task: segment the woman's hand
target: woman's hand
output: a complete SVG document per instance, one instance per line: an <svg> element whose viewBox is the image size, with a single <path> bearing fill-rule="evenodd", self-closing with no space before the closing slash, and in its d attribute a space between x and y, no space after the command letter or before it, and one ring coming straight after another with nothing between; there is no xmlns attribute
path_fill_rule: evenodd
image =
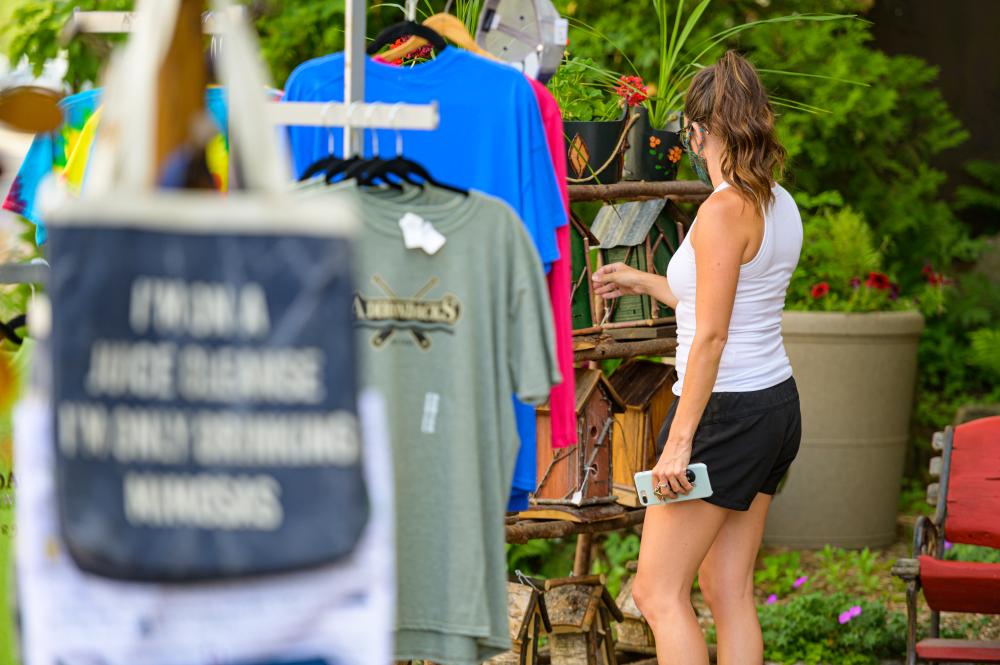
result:
<svg viewBox="0 0 1000 665"><path fill-rule="evenodd" d="M594 292L606 299L616 298L625 295L641 295L645 293L645 281L648 274L625 264L618 262L601 267L592 277L595 284Z"/></svg>
<svg viewBox="0 0 1000 665"><path fill-rule="evenodd" d="M661 498L677 499L679 495L686 495L694 488L687 479L687 468L690 461L692 441L671 435L667 441L663 452L652 470L653 474L654 492Z"/></svg>

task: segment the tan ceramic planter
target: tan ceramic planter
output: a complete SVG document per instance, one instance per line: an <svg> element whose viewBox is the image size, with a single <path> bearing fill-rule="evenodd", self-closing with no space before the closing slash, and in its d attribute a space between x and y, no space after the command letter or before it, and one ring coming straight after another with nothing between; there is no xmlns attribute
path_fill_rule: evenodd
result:
<svg viewBox="0 0 1000 665"><path fill-rule="evenodd" d="M848 548L874 547L890 544L895 540L897 505L913 402L918 340L923 327L923 317L915 311L866 313L784 312L782 333L801 397L803 432L801 447L782 491L774 499L765 531L766 544L813 549L828 544Z"/></svg>

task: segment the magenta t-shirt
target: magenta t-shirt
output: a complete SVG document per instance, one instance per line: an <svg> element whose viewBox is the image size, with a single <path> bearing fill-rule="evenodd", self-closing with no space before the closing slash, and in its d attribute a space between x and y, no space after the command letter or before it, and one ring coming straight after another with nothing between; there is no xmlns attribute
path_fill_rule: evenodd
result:
<svg viewBox="0 0 1000 665"><path fill-rule="evenodd" d="M558 362L563 381L550 391L550 411L553 447L567 447L577 443L575 408L575 390L570 292L571 266L569 224L556 228L556 240L560 257L554 262L547 276L548 287L553 310ZM568 217L569 213L569 200L567 184L567 167L563 123L559 107L546 86L529 78L536 96L561 195Z"/></svg>

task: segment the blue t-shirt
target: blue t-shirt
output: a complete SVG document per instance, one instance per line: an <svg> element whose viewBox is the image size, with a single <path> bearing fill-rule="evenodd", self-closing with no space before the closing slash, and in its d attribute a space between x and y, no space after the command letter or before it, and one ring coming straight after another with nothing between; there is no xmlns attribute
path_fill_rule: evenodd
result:
<svg viewBox="0 0 1000 665"><path fill-rule="evenodd" d="M568 223L535 95L525 76L507 65L497 63L451 46L440 52L434 60L415 66L394 66L366 59L365 100L371 102L439 103L440 123L435 131L401 131L404 154L422 164L440 182L493 195L506 201L522 219L547 269L559 256L554 230ZM302 63L286 81L284 101L343 101L343 53L337 53ZM512 485L518 498L510 506L511 510L525 508L524 492L535 488L536 426L534 408L514 401L521 446ZM320 127L290 127L289 136L296 172L300 174L317 160L328 155L331 139L336 154L342 154L342 132ZM395 130L377 130L381 153L393 155L397 136ZM366 150L371 151L371 130L366 132Z"/></svg>
<svg viewBox="0 0 1000 665"><path fill-rule="evenodd" d="M424 165L437 180L465 189L475 189L505 200L520 215L546 265L559 258L554 229L567 224L535 95L523 73L451 46L443 50L434 60L415 66L395 66L366 60L365 99L370 102L439 103L440 123L435 131L401 131L405 155ZM343 54L338 53L305 62L293 71L286 84L283 101L342 101L343 92ZM336 154L341 154L342 132L320 127L290 127L289 136L296 172L301 173L317 160L328 155L331 136ZM381 153L392 154L395 148L395 130L377 130ZM370 150L372 129L366 132L366 150Z"/></svg>

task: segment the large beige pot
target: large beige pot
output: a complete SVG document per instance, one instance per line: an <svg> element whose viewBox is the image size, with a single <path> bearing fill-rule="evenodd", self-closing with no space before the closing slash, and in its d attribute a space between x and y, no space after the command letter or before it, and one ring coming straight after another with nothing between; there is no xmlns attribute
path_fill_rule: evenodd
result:
<svg viewBox="0 0 1000 665"><path fill-rule="evenodd" d="M786 311L783 318L783 336L801 398L803 433L801 447L784 486L773 502L765 530L766 544L813 549L828 544L848 548L887 546L895 540L897 507L913 402L918 340L923 327L923 317L915 311L863 313L810 312Z"/></svg>

